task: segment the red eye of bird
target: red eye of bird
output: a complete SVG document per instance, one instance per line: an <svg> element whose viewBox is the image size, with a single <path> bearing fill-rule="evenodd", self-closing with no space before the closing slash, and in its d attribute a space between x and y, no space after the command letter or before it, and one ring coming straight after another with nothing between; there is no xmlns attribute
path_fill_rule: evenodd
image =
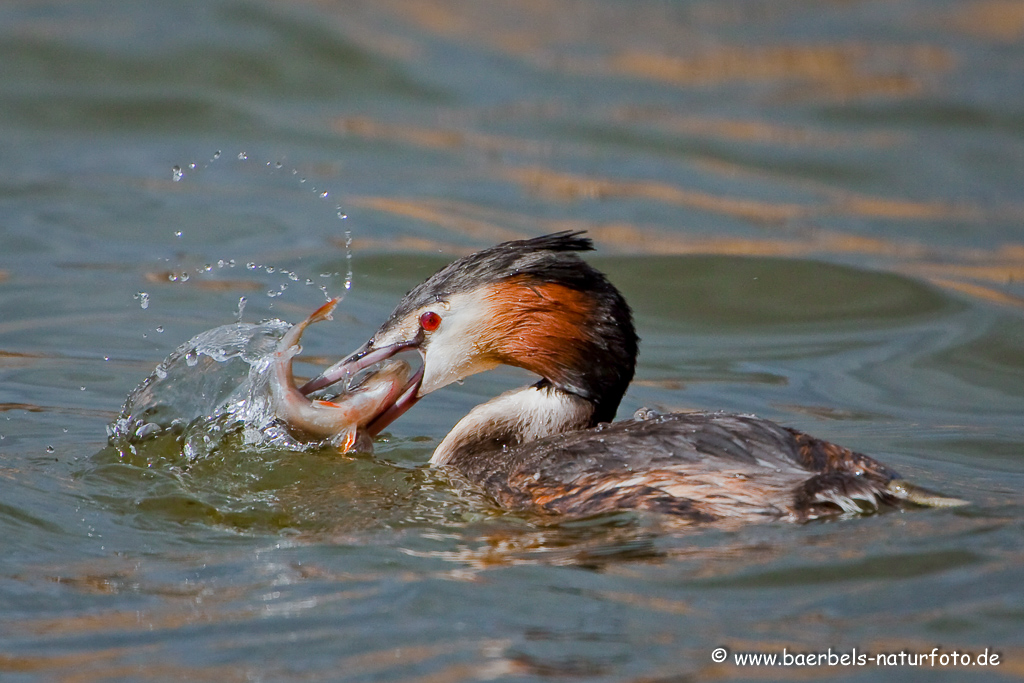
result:
<svg viewBox="0 0 1024 683"><path fill-rule="evenodd" d="M442 319L438 313L431 311L422 313L419 319L422 329L426 331L434 331L440 326Z"/></svg>

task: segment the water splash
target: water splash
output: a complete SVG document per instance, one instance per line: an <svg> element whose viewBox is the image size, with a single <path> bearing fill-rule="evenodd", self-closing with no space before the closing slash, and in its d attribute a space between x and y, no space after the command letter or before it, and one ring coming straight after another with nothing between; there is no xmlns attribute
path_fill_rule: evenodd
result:
<svg viewBox="0 0 1024 683"><path fill-rule="evenodd" d="M297 180L303 192L308 192L320 200L327 201L334 199L332 191L315 185L296 168L288 166L282 160L262 160L244 150L224 156L222 151L218 150L205 162L191 162L187 164L172 166L172 177L178 183L188 175L191 182L216 164L234 163L250 165L257 164L266 172L272 174L285 174ZM257 264L251 260L246 266L251 270L265 270L267 274L279 274L295 282L305 280L308 286L317 286L328 300L338 295L330 293L332 288L325 284L316 285L311 277L305 277L303 273L286 270L275 265ZM346 265L342 296L351 290L353 282L352 255L352 230L344 230L344 237ZM283 296L285 287L271 285L264 291L267 297L274 299ZM347 220L348 216L341 205L332 202L336 219L342 221ZM171 274L169 280L176 283L187 282L189 275L184 272ZM200 268L194 268L196 274L203 275L211 273L213 269L209 264ZM217 268L222 268L230 261L221 258L217 263ZM175 230L174 236L179 239L183 237L183 230ZM234 266L233 258L229 265ZM189 169L187 174L183 168Z"/></svg>
<svg viewBox="0 0 1024 683"><path fill-rule="evenodd" d="M266 446L300 449L309 447L291 436L283 425L278 424L271 402L269 382L273 354L279 341L290 327L289 323L275 319L258 324L236 323L220 326L197 335L167 356L141 384L129 394L117 419L106 427L110 444L123 453L136 453L136 444L159 435L170 434L180 443L182 453L190 460L209 456L228 435L238 435L245 445Z"/></svg>

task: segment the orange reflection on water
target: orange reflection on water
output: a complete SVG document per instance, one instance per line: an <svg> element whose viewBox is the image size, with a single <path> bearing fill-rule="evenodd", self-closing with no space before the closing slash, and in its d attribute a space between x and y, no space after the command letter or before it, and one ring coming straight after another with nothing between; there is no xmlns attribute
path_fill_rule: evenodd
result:
<svg viewBox="0 0 1024 683"><path fill-rule="evenodd" d="M472 204L436 199L393 198L383 197L354 197L348 200L352 205L410 218L438 225L461 236L490 241L505 241L525 237L524 232L510 229L501 225L501 221L508 222L509 215L486 210ZM421 244L425 247L433 246L427 241L417 238L404 238L409 244Z"/></svg>
<svg viewBox="0 0 1024 683"><path fill-rule="evenodd" d="M720 138L726 140L798 147L811 147L831 149L842 147L861 147L868 146L876 148L893 145L900 140L900 135L888 132L864 132L828 130L801 125L762 121L754 119L725 119L681 114L672 110L627 106L611 112L613 120L626 124L649 123L667 132L689 136Z"/></svg>
<svg viewBox="0 0 1024 683"><path fill-rule="evenodd" d="M385 239L360 238L353 246L362 249L397 250L457 254L473 251L475 247L464 242L466 237L484 244L562 230L584 230L599 244L625 254L676 255L712 254L719 255L804 258L846 254L871 256L875 266L913 277L925 279L940 287L998 304L1024 308L1024 298L997 288L1024 281L1024 244L1005 244L995 249L940 249L909 241L902 241L820 229L805 230L793 236L737 237L664 231L625 223L594 223L578 220L535 219L529 216L482 207L470 203L427 199L357 198L351 200L357 205L439 226L452 235L450 240L419 238ZM582 180L580 184L568 183L566 189L575 196L602 196L602 192L620 190L623 186L607 185L595 180L591 186Z"/></svg>
<svg viewBox="0 0 1024 683"><path fill-rule="evenodd" d="M1017 0L983 0L976 2L961 3L952 16L950 24L954 27L983 38L1004 42L1012 42L1024 37L1024 3Z"/></svg>
<svg viewBox="0 0 1024 683"><path fill-rule="evenodd" d="M542 152L550 146L542 142L486 134L473 131L464 127L460 129L430 128L421 126L392 124L365 117L342 117L334 121L332 125L335 131L347 135L412 145L423 148L452 150L466 148L489 153L500 152L512 152L534 154Z"/></svg>
<svg viewBox="0 0 1024 683"><path fill-rule="evenodd" d="M757 222L777 223L806 215L807 207L795 204L764 202L747 198L720 196L696 190L686 189L655 181L623 181L593 178L558 172L539 167L525 168L509 168L500 172L504 177L522 185L530 191L546 198L565 200L584 199L602 199L615 197L652 199L657 201L734 216Z"/></svg>
<svg viewBox="0 0 1024 683"><path fill-rule="evenodd" d="M941 48L925 45L915 46L875 45L854 43L838 45L788 45L757 47L716 47L691 56L679 56L637 51L624 51L611 58L606 65L611 72L662 81L682 86L709 85L730 82L789 81L812 83L823 90L841 94L879 94L902 95L916 93L920 88L920 80L910 74L916 71L934 72L948 70L953 64L953 56Z"/></svg>
<svg viewBox="0 0 1024 683"><path fill-rule="evenodd" d="M695 5L690 12L676 12L654 5L637 5L625 26L614 8L597 3L560 3L547 0L484 3L419 0L382 0L376 7L388 17L420 31L468 45L479 45L546 70L651 80L683 87L701 87L731 83L774 83L788 87L799 84L805 94L847 98L882 95L899 97L919 93L935 75L949 70L956 62L950 51L936 45L851 42L828 44L727 45L718 40L709 41L707 32L714 25L741 25L764 20L768 16L798 12L800 7L732 6L724 11L716 4ZM998 6L990 12L1002 16L1009 12Z"/></svg>

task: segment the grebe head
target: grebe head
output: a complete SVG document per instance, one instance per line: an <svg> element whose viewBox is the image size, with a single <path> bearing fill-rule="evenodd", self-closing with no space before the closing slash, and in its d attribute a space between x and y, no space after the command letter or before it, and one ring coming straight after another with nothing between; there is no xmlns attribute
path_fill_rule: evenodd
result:
<svg viewBox="0 0 1024 683"><path fill-rule="evenodd" d="M542 377L542 382L593 404L593 423L611 420L634 373L638 342L629 307L617 289L598 271L581 259L577 252L593 250L592 241L568 231L531 239L506 242L456 260L409 292L382 326L363 347L304 386L305 394L337 381L404 350L417 349L423 357L423 365L394 406L370 427L371 433L378 433L422 396L458 380L503 364L524 368Z"/></svg>

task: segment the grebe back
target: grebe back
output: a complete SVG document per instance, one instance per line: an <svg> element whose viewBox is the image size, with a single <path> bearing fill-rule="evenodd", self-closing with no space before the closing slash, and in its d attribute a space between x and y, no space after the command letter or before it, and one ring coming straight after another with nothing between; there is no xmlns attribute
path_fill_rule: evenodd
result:
<svg viewBox="0 0 1024 683"><path fill-rule="evenodd" d="M452 382L503 364L524 368L542 377L536 384L505 393L471 410L441 442L431 458L432 465L448 468L486 492L503 507L581 516L627 508L667 513L689 522L783 518L799 521L833 514L868 511L905 502L936 507L964 504L912 485L872 458L754 416L719 413L640 414L629 420L610 424L634 373L638 344L630 309L618 289L577 254L594 246L578 232L562 232L532 239L506 242L456 260L409 292L367 344L302 387L304 392L317 390L404 350L417 349L424 363L395 403L367 428L376 435L420 398Z"/></svg>

